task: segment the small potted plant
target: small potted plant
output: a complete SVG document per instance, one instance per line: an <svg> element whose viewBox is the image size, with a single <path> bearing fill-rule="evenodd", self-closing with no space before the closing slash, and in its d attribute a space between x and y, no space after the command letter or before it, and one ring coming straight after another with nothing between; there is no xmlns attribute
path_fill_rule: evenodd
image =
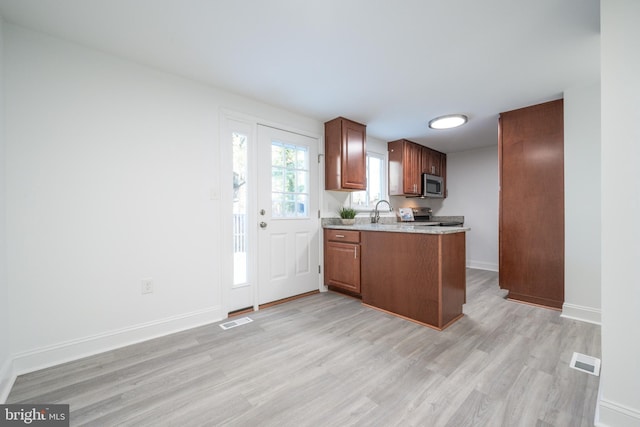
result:
<svg viewBox="0 0 640 427"><path fill-rule="evenodd" d="M355 217L357 213L355 209L346 207L342 207L338 212L339 215L341 219L341 221L343 225L353 225L355 222Z"/></svg>

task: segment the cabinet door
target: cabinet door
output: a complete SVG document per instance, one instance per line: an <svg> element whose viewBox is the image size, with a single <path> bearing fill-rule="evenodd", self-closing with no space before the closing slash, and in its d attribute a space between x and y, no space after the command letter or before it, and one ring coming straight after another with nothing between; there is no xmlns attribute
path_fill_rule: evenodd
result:
<svg viewBox="0 0 640 427"><path fill-rule="evenodd" d="M429 173L436 176L442 176L442 166L441 168L442 161L442 157L441 153L434 150L430 150L429 163Z"/></svg>
<svg viewBox="0 0 640 427"><path fill-rule="evenodd" d="M342 188L356 190L366 190L366 151L365 147L366 131L364 126L348 120L343 120L342 133Z"/></svg>
<svg viewBox="0 0 640 427"><path fill-rule="evenodd" d="M341 117L325 122L325 190L352 191L366 190L366 126Z"/></svg>
<svg viewBox="0 0 640 427"><path fill-rule="evenodd" d="M432 150L426 147L421 147L421 158L420 167L421 173L425 173L430 174L430 170L431 158L430 160L431 152Z"/></svg>
<svg viewBox="0 0 640 427"><path fill-rule="evenodd" d="M334 242L328 241L325 247L325 272L324 276L325 284L342 288L359 294L361 290L360 281L360 245L356 244Z"/></svg>
<svg viewBox="0 0 640 427"><path fill-rule="evenodd" d="M389 161L389 193L391 196L400 195L420 195L421 191L421 177L423 170L429 164L428 155L428 149L410 141L406 140L399 140L388 143Z"/></svg>
<svg viewBox="0 0 640 427"><path fill-rule="evenodd" d="M499 287L509 290L509 298L560 309L564 301L564 187L563 100L558 100L500 114L499 125L500 199L499 224Z"/></svg>
<svg viewBox="0 0 640 427"><path fill-rule="evenodd" d="M403 182L403 188L404 194L413 195L419 195L421 191L420 181L421 171L420 165L421 161L421 153L419 145L406 141L404 145L403 161L404 165Z"/></svg>
<svg viewBox="0 0 640 427"><path fill-rule="evenodd" d="M421 172L437 176L442 176L442 153L423 146L421 156Z"/></svg>
<svg viewBox="0 0 640 427"><path fill-rule="evenodd" d="M404 194L404 167L403 163L404 155L404 146L403 141L393 141L388 143L388 166L389 196L398 196Z"/></svg>

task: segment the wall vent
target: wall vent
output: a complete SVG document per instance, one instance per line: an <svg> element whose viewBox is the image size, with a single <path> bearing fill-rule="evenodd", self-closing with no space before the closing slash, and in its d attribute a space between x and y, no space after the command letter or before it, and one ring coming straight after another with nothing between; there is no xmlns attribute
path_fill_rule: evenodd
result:
<svg viewBox="0 0 640 427"><path fill-rule="evenodd" d="M222 329L226 330L252 322L253 320L248 317L245 317L237 319L219 325Z"/></svg>
<svg viewBox="0 0 640 427"><path fill-rule="evenodd" d="M569 366L572 368L592 375L599 376L601 360L597 358L579 353L574 352Z"/></svg>

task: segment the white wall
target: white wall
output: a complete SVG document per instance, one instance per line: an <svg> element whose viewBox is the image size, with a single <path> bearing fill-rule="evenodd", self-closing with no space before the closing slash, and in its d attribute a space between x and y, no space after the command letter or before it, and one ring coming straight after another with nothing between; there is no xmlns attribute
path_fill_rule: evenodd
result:
<svg viewBox="0 0 640 427"><path fill-rule="evenodd" d="M435 215L465 215L465 225L472 228L467 234L466 247L467 267L498 271L498 219L499 197L499 171L497 146L449 154L447 156L447 181L448 197L443 200L432 200L429 204Z"/></svg>
<svg viewBox="0 0 640 427"><path fill-rule="evenodd" d="M601 288L600 284L601 264L601 218L600 207L601 203L600 180L600 137L601 133L600 120L600 83L593 86L569 89L564 92L564 161L565 183L565 301L563 305L563 317L573 318L599 324L601 320Z"/></svg>
<svg viewBox="0 0 640 427"><path fill-rule="evenodd" d="M221 283L220 242L221 201L210 195L220 193L219 122L221 109L229 109L316 134L322 134L321 123L182 78L11 25L5 25L5 84L6 114L8 282L16 372L20 372L220 319L224 314L221 297L225 283ZM147 277L153 278L156 287L152 295L140 295L140 280Z"/></svg>
<svg viewBox="0 0 640 427"><path fill-rule="evenodd" d="M4 104L4 97L2 81L3 77L4 62L3 35L4 23L0 16L0 404L5 401L12 383L12 363L10 342L8 287L6 271L7 250L6 249L6 209L5 194L6 190L5 181L6 164L5 161L4 114L3 110Z"/></svg>
<svg viewBox="0 0 640 427"><path fill-rule="evenodd" d="M637 330L640 323L640 209L640 102L640 83L637 77L640 73L640 3L636 0L601 0L602 144L602 211L602 362L601 393L599 404L600 425L634 427L640 426L640 341Z"/></svg>

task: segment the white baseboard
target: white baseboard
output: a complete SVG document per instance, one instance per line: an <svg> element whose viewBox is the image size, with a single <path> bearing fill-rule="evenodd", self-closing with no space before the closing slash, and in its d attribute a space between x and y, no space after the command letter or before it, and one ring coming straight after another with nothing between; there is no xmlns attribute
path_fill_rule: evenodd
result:
<svg viewBox="0 0 640 427"><path fill-rule="evenodd" d="M632 427L640 427L640 411L623 405L600 398L597 407L597 418L595 421L595 425L599 427L615 427L619 426Z"/></svg>
<svg viewBox="0 0 640 427"><path fill-rule="evenodd" d="M498 264L494 263L490 263L481 261L467 260L467 264L466 266L467 268L471 268L485 270L498 272L499 268Z"/></svg>
<svg viewBox="0 0 640 427"><path fill-rule="evenodd" d="M220 321L227 316L219 306L209 308L166 318L96 335L68 341L16 354L13 359L13 367L14 375L19 375L41 369L133 344L200 326Z"/></svg>
<svg viewBox="0 0 640 427"><path fill-rule="evenodd" d="M567 303L563 303L562 312L561 317L581 321L598 325L601 325L601 309L576 305Z"/></svg>
<svg viewBox="0 0 640 427"><path fill-rule="evenodd" d="M16 379L16 376L13 369L13 362L12 358L8 358L8 359L4 361L0 367L0 404L4 404Z"/></svg>

